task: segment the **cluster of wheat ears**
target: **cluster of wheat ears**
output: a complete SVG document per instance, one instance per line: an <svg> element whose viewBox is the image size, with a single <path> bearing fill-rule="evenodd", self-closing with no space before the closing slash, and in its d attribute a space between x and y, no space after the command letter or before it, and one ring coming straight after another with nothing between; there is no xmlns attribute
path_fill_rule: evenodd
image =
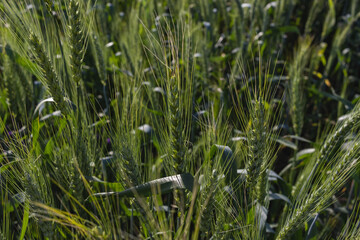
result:
<svg viewBox="0 0 360 240"><path fill-rule="evenodd" d="M0 4L0 66L0 239L7 239L298 239L360 239L360 220L358 216L360 137L359 131L360 107L353 89L348 86L359 86L358 79L351 78L357 57L341 51L350 36L359 43L359 24L360 10L356 0L347 2L316 0L305 4L307 14L298 0L258 1L142 1L28 0L22 1L2 0ZM346 21L339 18L335 7L342 8ZM348 44L348 51L356 50L356 45ZM336 86L341 86L341 94L336 94Z"/></svg>

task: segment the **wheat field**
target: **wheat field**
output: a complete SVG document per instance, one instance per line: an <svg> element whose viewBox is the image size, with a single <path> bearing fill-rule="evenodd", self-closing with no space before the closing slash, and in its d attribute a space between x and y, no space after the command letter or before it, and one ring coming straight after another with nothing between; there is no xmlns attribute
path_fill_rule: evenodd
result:
<svg viewBox="0 0 360 240"><path fill-rule="evenodd" d="M360 2L356 0L152 0L125 1L115 0L0 0L0 239L226 239L271 240L360 239L360 128Z"/></svg>

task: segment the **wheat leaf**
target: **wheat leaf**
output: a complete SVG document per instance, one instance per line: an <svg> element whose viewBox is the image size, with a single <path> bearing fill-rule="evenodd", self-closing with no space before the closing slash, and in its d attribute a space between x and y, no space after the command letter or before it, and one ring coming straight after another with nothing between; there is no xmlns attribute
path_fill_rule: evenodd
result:
<svg viewBox="0 0 360 240"><path fill-rule="evenodd" d="M93 194L93 196L112 196L112 195L120 197L134 197L138 195L146 197L156 194L164 194L176 189L182 189L192 191L193 187L194 177L189 173L183 173L185 174L180 174L172 176L162 178L151 181L125 190L121 192L105 192L101 193Z"/></svg>

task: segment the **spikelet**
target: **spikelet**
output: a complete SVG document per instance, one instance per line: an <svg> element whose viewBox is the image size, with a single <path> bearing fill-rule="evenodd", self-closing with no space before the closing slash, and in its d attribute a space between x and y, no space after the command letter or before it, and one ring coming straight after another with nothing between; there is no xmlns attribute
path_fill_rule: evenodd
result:
<svg viewBox="0 0 360 240"><path fill-rule="evenodd" d="M46 82L47 88L56 103L58 107L65 116L68 112L67 106L64 100L64 93L60 85L60 83L53 67L52 63L44 51L42 44L39 39L35 34L31 32L29 37L30 43L33 49L33 53L35 54L35 61L39 66Z"/></svg>

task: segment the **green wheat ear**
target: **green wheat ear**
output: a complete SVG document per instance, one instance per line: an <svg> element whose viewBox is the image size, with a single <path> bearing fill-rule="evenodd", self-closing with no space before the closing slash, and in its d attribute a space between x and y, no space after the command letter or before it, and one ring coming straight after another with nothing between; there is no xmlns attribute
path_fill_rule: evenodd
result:
<svg viewBox="0 0 360 240"><path fill-rule="evenodd" d="M52 197L49 193L49 191L47 179L44 175L43 171L39 165L39 163L35 161L30 156L29 159L26 159L24 164L26 164L25 168L24 177L22 178L25 192L27 197L30 201L31 210L35 213L40 209L33 203L41 203L49 205L53 204L52 203ZM51 239L54 237L54 226L50 223L40 220L35 214L35 220L42 233L48 238Z"/></svg>
<svg viewBox="0 0 360 240"><path fill-rule="evenodd" d="M106 67L103 54L98 37L93 33L92 36L93 44L95 52L96 53L95 56L96 65L100 79L101 83L104 85L106 85Z"/></svg>
<svg viewBox="0 0 360 240"><path fill-rule="evenodd" d="M323 174L327 176L323 182L319 183L311 188L309 195L307 193L303 193L300 199L279 232L276 239L279 240L288 239L294 231L298 229L302 223L309 219L311 215L322 210L328 201L356 170L359 165L359 159L358 155L360 151L360 144L358 136L352 147L344 154L340 153L340 156L335 156L332 160L334 165L328 174ZM318 178L314 180L321 181Z"/></svg>
<svg viewBox="0 0 360 240"><path fill-rule="evenodd" d="M81 19L79 6L79 2L74 0L70 0L69 9L69 32L70 44L69 42L71 52L70 57L71 62L70 65L72 73L72 77L74 81L78 86L81 80L81 70L83 59L83 33L81 25Z"/></svg>
<svg viewBox="0 0 360 240"><path fill-rule="evenodd" d="M271 168L274 161L277 150L273 138L276 134L273 137L269 132L270 126L269 124L271 115L277 115L276 110L272 114L270 108L266 110L264 103L266 100L259 96L259 100L254 100L253 107L250 111L251 126L247 133L248 145L248 157L246 169L247 171L247 179L246 177L247 184L250 188L250 191L254 190L254 197L261 206L267 206L268 176L268 170Z"/></svg>
<svg viewBox="0 0 360 240"><path fill-rule="evenodd" d="M304 75L305 68L309 61L310 53L311 48L310 47L312 39L308 38L300 39L299 40L299 45L294 52L294 59L290 65L289 72L289 84L288 97L290 108L290 113L295 134L300 137L303 128L304 122L304 115L306 101L305 98L305 85L306 79Z"/></svg>
<svg viewBox="0 0 360 240"><path fill-rule="evenodd" d="M5 89L7 93L6 96L6 100L8 105L11 110L12 114L19 115L21 117L25 117L26 109L26 101L32 98L32 86L31 81L20 66L16 63L16 59L9 45L4 48L8 48L8 51L4 51L7 52L3 54L3 66L4 70L3 79Z"/></svg>
<svg viewBox="0 0 360 240"><path fill-rule="evenodd" d="M249 149L247 166L246 168L247 172L246 181L249 186L253 186L261 170L261 166L263 161L263 157L265 156L265 145L266 141L265 134L266 128L265 123L265 119L264 106L261 100L259 102L257 99L253 105L253 109L251 113L251 128L248 132L248 147Z"/></svg>
<svg viewBox="0 0 360 240"><path fill-rule="evenodd" d="M213 219L213 211L214 211L216 207L216 203L215 196L217 192L217 186L216 182L218 181L217 176L218 178L216 171L214 170L207 181L206 184L201 192L201 196L203 204L202 203L202 208L200 226L201 237L204 239L208 238L211 234L212 233Z"/></svg>
<svg viewBox="0 0 360 240"><path fill-rule="evenodd" d="M245 153L246 185L246 190L251 200L249 201L256 201L262 206L266 207L268 203L268 170L272 167L278 148L275 143L278 133L271 130L271 125L276 125L279 121L279 112L282 106L274 105L274 95L277 90L277 86L272 86L272 82L268 79L274 74L270 72L269 66L264 66L264 70L259 68L259 77L253 82L243 82L244 96L236 93L232 95L238 120L245 133L246 139L244 146ZM235 79L232 75L231 80L233 89L237 92ZM241 65L240 66L239 72L245 75ZM265 76L261 75L265 69ZM262 65L260 57L259 65Z"/></svg>
<svg viewBox="0 0 360 240"><path fill-rule="evenodd" d="M46 54L43 49L42 44L39 39L35 34L31 32L29 38L30 43L35 57L35 62L38 64L46 82L47 88L54 100L57 105L63 114L66 115L68 114L68 110L66 102L64 100L64 92L61 87L58 77L55 71L51 61Z"/></svg>
<svg viewBox="0 0 360 240"><path fill-rule="evenodd" d="M122 184L128 188L136 186L142 183L142 176L141 172L140 167L134 156L135 153L133 151L130 144L132 142L129 136L122 135L122 133L113 138L114 144L114 157L115 163L119 169L120 173L121 179ZM125 129L121 131L126 131Z"/></svg>
<svg viewBox="0 0 360 240"><path fill-rule="evenodd" d="M317 169L320 165L325 164L329 157L336 152L344 141L346 137L351 131L353 129L357 126L360 121L360 104L357 104L347 118L342 122L337 125L332 134L331 134L326 138L324 143L320 149L314 165L314 170L310 172L310 176L305 176L304 174L300 175L300 176L292 190L292 196L296 196L300 192L305 181L309 181L313 176L316 172Z"/></svg>
<svg viewBox="0 0 360 240"><path fill-rule="evenodd" d="M10 57L6 54L4 52L3 56L2 61L3 59L4 75L3 80L5 89L7 93L6 96L7 97L6 101L9 107L13 111L18 112L16 111L17 106L15 105L16 103L16 98L15 100L16 94L16 85L12 81L14 78L14 74L12 70L11 72L11 68L12 66Z"/></svg>
<svg viewBox="0 0 360 240"><path fill-rule="evenodd" d="M185 168L184 159L184 152L183 143L182 128L181 113L179 99L179 89L177 80L175 76L171 76L169 83L170 85L169 87L170 91L168 93L169 117L170 139L171 151L170 155L174 165L174 169L175 173L179 174L184 172Z"/></svg>
<svg viewBox="0 0 360 240"><path fill-rule="evenodd" d="M129 186L136 186L140 184L141 182L141 176L139 170L137 166L138 166L134 159L132 151L126 146L124 145L120 155L123 169L122 167L123 172L128 176L128 181L130 181L126 184Z"/></svg>

